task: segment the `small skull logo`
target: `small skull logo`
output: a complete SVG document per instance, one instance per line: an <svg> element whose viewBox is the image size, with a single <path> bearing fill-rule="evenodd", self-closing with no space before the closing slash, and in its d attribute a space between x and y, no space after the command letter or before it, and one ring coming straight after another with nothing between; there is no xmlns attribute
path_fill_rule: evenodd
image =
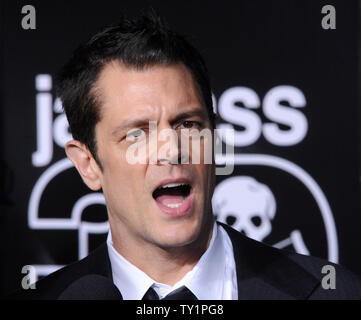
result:
<svg viewBox="0 0 361 320"><path fill-rule="evenodd" d="M271 221L274 217L276 212L276 203L275 198L269 187L264 184L260 183L251 177L245 176L235 176L225 180L216 186L212 201L213 210L217 218L220 222L227 223L237 230L244 233L249 237L256 240L261 241L271 232L272 228Z"/></svg>

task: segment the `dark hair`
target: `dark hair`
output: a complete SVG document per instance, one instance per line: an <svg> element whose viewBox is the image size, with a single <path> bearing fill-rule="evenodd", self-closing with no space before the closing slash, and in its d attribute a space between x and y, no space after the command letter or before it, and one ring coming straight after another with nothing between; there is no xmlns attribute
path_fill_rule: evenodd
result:
<svg viewBox="0 0 361 320"><path fill-rule="evenodd" d="M178 63L182 63L190 70L202 100L207 109L212 125L214 121L210 83L206 66L203 59L199 53L184 37L169 29L165 22L151 9L139 17L132 19L123 18L119 23L104 28L96 34L87 42L76 49L68 63L62 68L56 79L57 94L61 99L73 137L86 145L99 165L101 165L97 155L95 132L95 127L100 118L100 100L94 87L101 71L106 64L116 60L131 68L142 69L156 65L172 65Z"/></svg>

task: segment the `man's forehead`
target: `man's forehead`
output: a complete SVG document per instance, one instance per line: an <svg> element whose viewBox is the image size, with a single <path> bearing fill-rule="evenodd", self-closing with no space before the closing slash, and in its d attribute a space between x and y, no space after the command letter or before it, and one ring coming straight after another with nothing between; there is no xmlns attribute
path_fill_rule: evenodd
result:
<svg viewBox="0 0 361 320"><path fill-rule="evenodd" d="M198 91L191 75L187 68L181 64L173 65L169 66L157 65L144 69L137 69L126 66L120 62L114 61L107 64L100 73L95 89L100 101L101 99L102 115L109 108L115 108L120 109L128 114L134 112L151 114L161 107L165 109L169 108L192 109L198 108L206 112Z"/></svg>
<svg viewBox="0 0 361 320"><path fill-rule="evenodd" d="M168 65L154 64L156 65L145 66L142 68L138 68L126 65L120 61L111 61L104 66L100 72L96 85L97 88L103 91L110 89L122 89L135 90L136 94L138 88L143 85L143 91L147 87L150 89L155 89L155 85L162 85L166 87L170 87L173 84L177 83L178 87L180 85L189 91L193 91L195 89L196 85L189 69L182 63Z"/></svg>

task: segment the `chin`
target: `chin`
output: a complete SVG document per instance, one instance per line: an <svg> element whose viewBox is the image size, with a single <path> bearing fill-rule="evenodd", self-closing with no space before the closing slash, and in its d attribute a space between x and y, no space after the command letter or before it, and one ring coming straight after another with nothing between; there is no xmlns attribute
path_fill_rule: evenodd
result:
<svg viewBox="0 0 361 320"><path fill-rule="evenodd" d="M161 238L157 241L162 247L166 248L177 247L181 247L189 244L195 241L199 236L199 228L196 226L182 225L184 226L179 226L171 228L167 228L167 230L162 232Z"/></svg>

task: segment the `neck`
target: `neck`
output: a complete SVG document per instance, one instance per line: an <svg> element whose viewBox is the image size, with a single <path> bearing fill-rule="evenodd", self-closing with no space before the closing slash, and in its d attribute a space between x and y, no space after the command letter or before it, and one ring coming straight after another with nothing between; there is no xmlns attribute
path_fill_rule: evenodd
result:
<svg viewBox="0 0 361 320"><path fill-rule="evenodd" d="M212 235L213 225L213 219L209 219L202 228L199 238L186 245L178 247L168 247L166 248L158 246L153 243L142 241L132 241L130 236L125 239L125 230L116 225L111 228L112 234L113 245L117 252L131 263L144 272L155 281L172 286L184 277L186 273L192 270L209 246Z"/></svg>

